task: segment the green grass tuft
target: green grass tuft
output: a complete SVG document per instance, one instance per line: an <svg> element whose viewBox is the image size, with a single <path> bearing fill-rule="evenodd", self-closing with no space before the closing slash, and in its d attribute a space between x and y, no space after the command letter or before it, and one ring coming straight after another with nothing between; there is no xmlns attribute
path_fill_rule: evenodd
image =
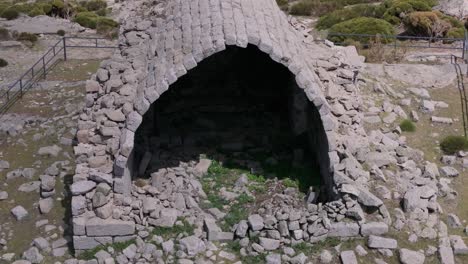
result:
<svg viewBox="0 0 468 264"><path fill-rule="evenodd" d="M155 227L152 232L153 235L157 235L162 237L166 240L170 238L175 237L179 234L184 233L188 234L189 236L194 234L194 231L195 227L187 222L184 218L179 220L184 224L180 226L178 225L173 225L175 226L169 228L167 227Z"/></svg>
<svg viewBox="0 0 468 264"><path fill-rule="evenodd" d="M405 119L399 125L402 131L407 132L414 132L416 130L416 126L415 125L411 120Z"/></svg>
<svg viewBox="0 0 468 264"><path fill-rule="evenodd" d="M135 239L129 241L114 243L112 244L102 245L95 248L94 249L85 251L78 256L79 259L86 260L91 260L95 258L95 254L101 250L107 250L108 246L113 248L117 251L121 251L131 245L135 243Z"/></svg>
<svg viewBox="0 0 468 264"><path fill-rule="evenodd" d="M1 58L0 59L0 68L5 67L8 65L8 62L5 60Z"/></svg>
<svg viewBox="0 0 468 264"><path fill-rule="evenodd" d="M454 154L459 151L468 149L468 141L465 137L461 136L447 136L441 141L440 146L443 152L447 154Z"/></svg>

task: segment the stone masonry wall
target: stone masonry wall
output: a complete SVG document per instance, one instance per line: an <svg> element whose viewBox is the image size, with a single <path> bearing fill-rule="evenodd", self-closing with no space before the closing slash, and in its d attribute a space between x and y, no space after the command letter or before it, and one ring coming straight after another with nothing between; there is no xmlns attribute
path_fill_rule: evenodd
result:
<svg viewBox="0 0 468 264"><path fill-rule="evenodd" d="M142 122L142 117L154 101L182 76L204 59L232 45L244 48L249 44L256 46L273 60L286 66L295 76L297 85L304 91L310 101L317 109L326 134L329 161L330 191L350 199L358 201L361 206L379 209L376 218L388 222L388 213L382 201L369 192L366 185L370 174L361 167L369 151L369 144L361 123L360 98L357 94L356 75L361 62L355 50L314 44L306 44L302 35L295 30L273 0L170 0L155 9L154 16L126 21L120 31L120 48L110 60L103 62L93 79L87 82L86 107L80 117L77 138L79 143L75 148L77 168L71 187L74 241L74 248L78 252L104 244L126 240L135 236L135 230L142 230L141 217L131 210L118 208L118 204L132 204L127 198L131 187L127 164L133 149L135 131ZM385 164L387 156L379 155L379 164ZM332 210L333 220L343 219ZM346 210L339 206L340 213L345 214ZM353 229L359 228L359 224L352 224ZM337 226L346 229L348 225Z"/></svg>

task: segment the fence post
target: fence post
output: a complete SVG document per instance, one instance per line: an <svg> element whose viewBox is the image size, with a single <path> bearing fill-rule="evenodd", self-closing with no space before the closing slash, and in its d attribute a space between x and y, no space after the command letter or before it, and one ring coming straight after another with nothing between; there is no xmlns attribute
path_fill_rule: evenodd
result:
<svg viewBox="0 0 468 264"><path fill-rule="evenodd" d="M45 60L45 56L42 57L43 67L44 79L46 79L46 69Z"/></svg>
<svg viewBox="0 0 468 264"><path fill-rule="evenodd" d="M63 41L64 55L64 61L68 60L67 59L66 43L66 37L63 37Z"/></svg>
<svg viewBox="0 0 468 264"><path fill-rule="evenodd" d="M22 80L21 78L19 84L20 82L20 95L22 98L23 94L23 87Z"/></svg>
<svg viewBox="0 0 468 264"><path fill-rule="evenodd" d="M462 57L465 61L466 60L465 56L466 42L468 36L467 35L467 31L465 27L464 32L464 37L463 44Z"/></svg>

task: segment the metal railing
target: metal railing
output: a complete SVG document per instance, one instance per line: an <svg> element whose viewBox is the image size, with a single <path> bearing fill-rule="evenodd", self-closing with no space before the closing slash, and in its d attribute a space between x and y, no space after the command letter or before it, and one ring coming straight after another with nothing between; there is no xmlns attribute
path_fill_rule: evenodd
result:
<svg viewBox="0 0 468 264"><path fill-rule="evenodd" d="M468 125L468 102L465 88L463 71L462 70L460 64L458 64L459 57L452 55L451 60L451 62L454 66L456 72L457 82L457 86L459 91L461 103L463 124L464 134L465 138L467 137Z"/></svg>
<svg viewBox="0 0 468 264"><path fill-rule="evenodd" d="M396 48L400 47L413 48L436 49L459 50L463 52L463 58L466 46L466 38L452 38L430 37L409 36L399 35L388 35L356 34L332 33L334 32L328 34L326 38L330 40L337 39L340 41L333 42L337 45L342 45L347 44L343 41L346 39L353 39L359 41L365 47L378 37L384 45ZM446 45L449 43L453 45L453 46Z"/></svg>
<svg viewBox="0 0 468 264"><path fill-rule="evenodd" d="M42 78L46 78L47 74L56 63L62 58L65 62L68 56L67 51L68 48L118 48L115 46L101 45L101 42L108 39L92 37L64 37L59 40L50 48L27 70L17 79L12 83L4 87L0 87L0 114L3 113L16 102L17 99L22 97L25 92L30 89ZM80 43L76 43L79 39L91 44L85 45Z"/></svg>

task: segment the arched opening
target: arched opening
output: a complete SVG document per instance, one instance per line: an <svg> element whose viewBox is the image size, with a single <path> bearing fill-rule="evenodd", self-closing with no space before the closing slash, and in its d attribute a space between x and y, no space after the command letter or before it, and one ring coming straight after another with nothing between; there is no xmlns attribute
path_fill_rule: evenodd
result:
<svg viewBox="0 0 468 264"><path fill-rule="evenodd" d="M212 55L182 77L154 102L143 117L143 121L135 134L135 143L129 167L133 180L147 177L160 169L178 166L180 161L187 162L199 159L201 155L220 162L226 167L244 169L255 175L261 175L266 178L288 178L296 182L300 190L306 194L314 186L315 193L329 181L328 145L318 110L307 98L304 92L297 86L294 75L284 66L274 61L267 55L254 46L242 48L228 46L225 51ZM327 191L321 191L320 200L327 200Z"/></svg>

